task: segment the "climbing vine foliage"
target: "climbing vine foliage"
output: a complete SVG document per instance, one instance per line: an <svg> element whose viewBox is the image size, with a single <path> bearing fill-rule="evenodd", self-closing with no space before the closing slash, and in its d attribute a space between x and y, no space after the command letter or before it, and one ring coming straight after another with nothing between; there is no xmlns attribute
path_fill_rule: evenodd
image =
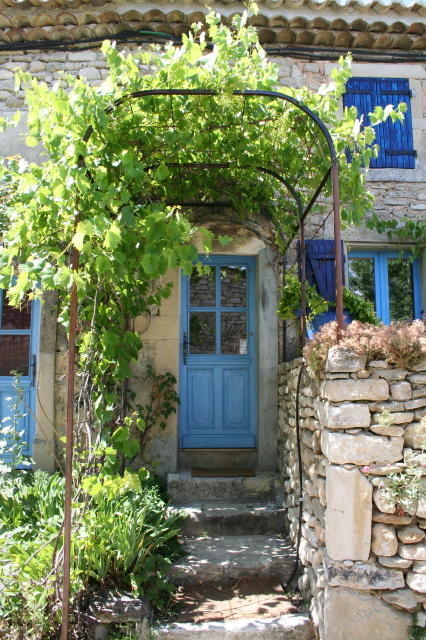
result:
<svg viewBox="0 0 426 640"><path fill-rule="evenodd" d="M343 221L349 224L361 222L372 203L362 169L376 153L373 126L387 118L402 119L404 108L376 108L372 118L373 125L363 128L354 107L339 112L339 101L351 72L350 56L341 60L330 81L315 91L278 86L278 66L268 61L253 27L246 26L247 15L236 17L231 28L223 25L216 14L208 15L206 29L197 24L181 44L123 54L108 40L102 46L110 74L100 86L92 87L82 78L65 75L51 88L22 72L17 75L17 85L25 88L29 146L41 145L44 152L40 164L29 164L21 159L11 159L3 165L0 207L3 247L0 256L0 286L8 290L12 303L17 304L27 295L40 297L44 291L58 290L60 299L60 320L66 328L69 291L76 282L79 302L79 369L90 399L90 421L100 429L129 427L127 380L141 348L141 336L132 329L132 319L158 305L171 293L166 270L179 266L188 275L198 255L192 240L196 231L202 236L205 252L211 249L212 237L209 231L198 227L191 209L177 204L190 201L229 201L243 223L245 217L267 211L277 230L277 243L292 237L297 227L297 207L286 186L256 168L263 167L282 174L306 206L331 163L325 136L307 114L286 101L272 97L233 96L233 92L250 89L280 91L299 100L321 118L330 131L339 161ZM129 96L136 91L163 89L206 89L217 93L213 96ZM72 246L80 252L79 270L71 270L69 258Z"/></svg>

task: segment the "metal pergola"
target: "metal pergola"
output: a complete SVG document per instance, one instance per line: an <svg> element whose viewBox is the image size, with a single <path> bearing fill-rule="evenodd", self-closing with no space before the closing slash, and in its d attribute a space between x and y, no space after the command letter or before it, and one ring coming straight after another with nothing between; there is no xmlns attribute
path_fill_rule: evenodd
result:
<svg viewBox="0 0 426 640"><path fill-rule="evenodd" d="M336 280L336 317L339 335L343 328L343 283L339 181L339 170L336 151L330 132L322 120L308 107L293 97L279 92L263 90L237 90L232 95L252 99L267 98L276 99L289 103L301 111L311 120L325 141L328 149L330 164L318 184L307 205L303 204L300 195L288 179L274 169L259 165L254 168L257 172L269 175L283 185L294 202L297 210L300 247L301 311L301 330L304 337L306 329L306 280L305 257L305 220L327 183L331 178L332 208L334 219L334 233ZM69 632L70 566L71 556L72 472L74 441L74 418L75 358L77 326L77 289L74 283L70 294L69 311L69 326L68 345L69 351L67 373L67 399L64 521L64 539L61 640L68 640ZM206 89L150 89L130 93L117 100L105 110L106 114L115 118L119 107L136 102L148 97L179 96L197 96L214 97L220 95L217 91ZM227 169L232 168L232 162L165 162L166 166L187 170ZM79 269L79 252L74 246L71 250L70 265L73 272ZM192 206L206 206L205 201L192 202L167 202L171 205ZM82 139L86 145L94 132L94 126L90 125ZM86 169L85 155L79 155L78 166ZM253 170L253 166L241 166L237 168ZM154 164L144 170L153 170L159 166ZM286 250L294 237L286 244ZM80 221L77 214L75 225Z"/></svg>

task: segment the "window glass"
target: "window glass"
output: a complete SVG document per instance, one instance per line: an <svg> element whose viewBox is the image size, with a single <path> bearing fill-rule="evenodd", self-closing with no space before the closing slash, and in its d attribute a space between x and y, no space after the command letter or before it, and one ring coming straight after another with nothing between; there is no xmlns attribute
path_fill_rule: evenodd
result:
<svg viewBox="0 0 426 640"><path fill-rule="evenodd" d="M370 301L375 305L375 283L374 262L374 258L357 258L349 258L349 288L355 293Z"/></svg>
<svg viewBox="0 0 426 640"><path fill-rule="evenodd" d="M189 322L189 353L194 354L216 354L216 329L215 322L216 316L215 312L191 312Z"/></svg>
<svg viewBox="0 0 426 640"><path fill-rule="evenodd" d="M238 354L243 355L247 354L247 314L238 312L221 312L221 354Z"/></svg>
<svg viewBox="0 0 426 640"><path fill-rule="evenodd" d="M0 335L0 376L10 376L12 371L16 371L25 376L29 376L29 359L30 337L29 335Z"/></svg>
<svg viewBox="0 0 426 640"><path fill-rule="evenodd" d="M31 328L31 303L26 303L20 308L14 308L7 303L7 299L3 291L2 304L2 308L0 329L7 330L26 330Z"/></svg>
<svg viewBox="0 0 426 640"><path fill-rule="evenodd" d="M190 280L190 289L189 300L190 307L214 307L216 303L215 276L215 268L210 268L206 273L200 274L195 267L194 267Z"/></svg>
<svg viewBox="0 0 426 640"><path fill-rule="evenodd" d="M221 293L221 307L247 307L247 270L245 266L235 265L231 266L222 266L220 269Z"/></svg>
<svg viewBox="0 0 426 640"><path fill-rule="evenodd" d="M413 293L412 264L408 259L388 258L388 265L389 298L390 316L390 321L410 320L414 318L414 300Z"/></svg>

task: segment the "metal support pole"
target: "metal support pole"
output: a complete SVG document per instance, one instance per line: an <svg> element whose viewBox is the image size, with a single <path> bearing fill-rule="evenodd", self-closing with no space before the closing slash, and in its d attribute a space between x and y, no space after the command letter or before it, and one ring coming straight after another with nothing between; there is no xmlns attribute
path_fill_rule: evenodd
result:
<svg viewBox="0 0 426 640"><path fill-rule="evenodd" d="M69 324L67 386L67 407L66 440L65 483L64 516L63 551L63 575L62 598L61 640L68 640L69 634L69 616L70 582L71 538L72 516L72 475L74 432L73 428L74 416L75 357L76 345L77 310L77 289L74 282L71 292L69 307ZM73 272L78 271L79 259L79 253L74 247L71 252L71 268Z"/></svg>
<svg viewBox="0 0 426 640"><path fill-rule="evenodd" d="M300 262L301 260L300 269L301 293L301 342L302 348L306 345L306 313L307 309L306 290L306 257L305 234L304 222L301 218L300 223Z"/></svg>
<svg viewBox="0 0 426 640"><path fill-rule="evenodd" d="M334 213L334 231L335 253L336 294L336 317L338 329L337 330L338 334L337 337L339 341L344 327L343 310L343 261L341 241L341 229L340 206L339 181L339 170L337 160L333 159L331 174L332 180L333 209Z"/></svg>

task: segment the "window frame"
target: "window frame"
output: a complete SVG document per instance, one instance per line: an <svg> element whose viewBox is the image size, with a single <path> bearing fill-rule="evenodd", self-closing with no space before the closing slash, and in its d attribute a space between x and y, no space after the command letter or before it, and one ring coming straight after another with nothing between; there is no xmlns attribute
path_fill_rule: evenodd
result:
<svg viewBox="0 0 426 640"><path fill-rule="evenodd" d="M388 259L403 258L411 254L407 251L400 251L393 249L376 250L372 249L359 249L355 248L347 251L348 270L349 268L349 261L353 258L368 258L373 259L374 268L375 300L376 315L385 324L391 324L389 300L389 283L387 263ZM414 319L419 319L422 315L421 279L420 274L420 262L418 258L415 258L412 263L412 276Z"/></svg>

